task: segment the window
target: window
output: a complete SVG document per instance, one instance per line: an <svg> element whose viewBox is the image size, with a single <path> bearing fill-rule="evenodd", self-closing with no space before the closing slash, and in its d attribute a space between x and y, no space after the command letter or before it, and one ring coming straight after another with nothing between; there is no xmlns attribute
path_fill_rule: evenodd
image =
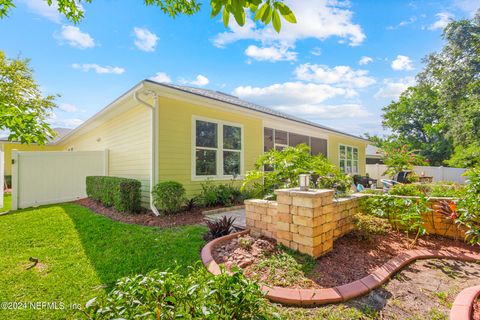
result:
<svg viewBox="0 0 480 320"><path fill-rule="evenodd" d="M359 171L358 158L359 160L358 149L358 148L350 146L340 145L339 148L339 165L341 170L347 173L358 173Z"/></svg>
<svg viewBox="0 0 480 320"><path fill-rule="evenodd" d="M325 139L317 138L290 132L268 128L264 128L264 152L274 149L281 151L287 146L296 146L303 143L311 147L311 154L314 155L322 154L327 158L327 140Z"/></svg>
<svg viewBox="0 0 480 320"><path fill-rule="evenodd" d="M195 154L194 177L212 177L235 176L240 175L242 171L242 130L241 126L237 126L216 121L204 120L194 120L195 125L194 150Z"/></svg>

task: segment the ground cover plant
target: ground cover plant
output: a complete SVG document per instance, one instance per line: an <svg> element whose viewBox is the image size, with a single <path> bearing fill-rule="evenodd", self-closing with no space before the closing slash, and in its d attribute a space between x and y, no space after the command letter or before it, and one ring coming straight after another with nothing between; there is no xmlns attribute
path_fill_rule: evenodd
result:
<svg viewBox="0 0 480 320"><path fill-rule="evenodd" d="M29 319L38 318L53 319L78 318L78 314L71 308L70 303L83 305L94 296L99 296L111 290L117 279L141 273L145 274L154 269L163 270L179 266L179 272L185 275L188 271L186 267L195 263L198 259L198 253L204 242L202 237L206 230L204 226L191 226L163 229L120 223L94 213L90 210L75 204L61 204L21 210L0 217L0 233L2 237L0 244L0 282L2 286L0 293L0 301L40 301L65 303L65 310L42 309L38 310L0 310L0 319ZM38 258L39 263L31 269L32 263L30 257Z"/></svg>

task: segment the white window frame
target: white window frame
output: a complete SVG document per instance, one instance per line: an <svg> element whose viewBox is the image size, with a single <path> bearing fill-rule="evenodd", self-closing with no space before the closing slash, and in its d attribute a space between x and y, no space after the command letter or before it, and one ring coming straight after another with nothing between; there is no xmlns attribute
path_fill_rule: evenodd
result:
<svg viewBox="0 0 480 320"><path fill-rule="evenodd" d="M340 162L343 160L345 161L345 168L344 172L350 174L358 174L360 171L360 163L359 158L360 160L359 153L359 148L355 146L343 144L339 144L338 151L338 166L341 170ZM348 172L347 168L349 168L347 164L349 159L348 158L348 148L352 148L352 158L350 159L352 162L352 172ZM354 151L355 148L357 151L357 162L356 171L354 171L354 161L355 161L353 157ZM345 147L345 159L342 159L341 158L341 154L340 150L342 146Z"/></svg>
<svg viewBox="0 0 480 320"><path fill-rule="evenodd" d="M244 128L243 124L199 116L192 116L192 158L191 165L192 181L219 180L243 179L244 175L244 151L245 147L244 142ZM217 124L217 148L201 147L197 147L200 149L216 151L216 175L196 175L196 121L203 121ZM223 127L224 125L241 128L241 150L225 149L223 147ZM240 174L236 176L232 175L224 175L223 172L223 151L240 152Z"/></svg>

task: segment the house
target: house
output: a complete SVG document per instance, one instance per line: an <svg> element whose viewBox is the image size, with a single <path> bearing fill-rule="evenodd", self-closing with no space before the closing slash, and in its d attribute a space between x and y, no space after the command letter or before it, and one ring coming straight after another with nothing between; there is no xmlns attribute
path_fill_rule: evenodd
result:
<svg viewBox="0 0 480 320"><path fill-rule="evenodd" d="M382 153L380 149L376 147L371 145L367 145L366 150L366 164L383 164L383 157Z"/></svg>
<svg viewBox="0 0 480 320"><path fill-rule="evenodd" d="M231 95L215 91L144 80L128 91L78 127L65 135L53 144L54 147L69 151L87 151L108 149L108 175L134 178L142 181L142 201L145 206L150 202L150 187L159 181L172 180L183 183L189 196L198 193L202 183L208 179L225 182L240 180L246 171L253 169L255 160L266 150L305 143L311 146L313 154L322 154L346 172L365 174L365 150L368 140L245 101Z"/></svg>

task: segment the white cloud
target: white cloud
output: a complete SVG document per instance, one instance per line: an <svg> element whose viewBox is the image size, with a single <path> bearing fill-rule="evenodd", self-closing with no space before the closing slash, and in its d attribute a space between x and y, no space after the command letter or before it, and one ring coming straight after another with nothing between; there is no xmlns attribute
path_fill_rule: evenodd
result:
<svg viewBox="0 0 480 320"><path fill-rule="evenodd" d="M455 0L454 3L454 5L463 11L467 13L472 17L474 16L476 12L480 7L480 1L468 0Z"/></svg>
<svg viewBox="0 0 480 320"><path fill-rule="evenodd" d="M74 105L66 103L64 103L59 105L59 109L60 109L65 112L72 113L78 111L78 108Z"/></svg>
<svg viewBox="0 0 480 320"><path fill-rule="evenodd" d="M163 72L158 72L154 77L150 78L152 80L158 82L168 83L172 82L170 76L167 74Z"/></svg>
<svg viewBox="0 0 480 320"><path fill-rule="evenodd" d="M43 0L26 0L25 2L29 10L34 13L41 16L46 18L53 22L58 23L62 22L61 21L62 16L61 15L58 11L58 6L57 1L53 1L52 5L50 7L47 3L47 1Z"/></svg>
<svg viewBox="0 0 480 320"><path fill-rule="evenodd" d="M347 88L340 88L324 84L320 84L296 82L286 82L263 87L241 86L234 89L234 95L247 100L255 102L262 105L273 106L291 106L309 104L317 104L334 97L341 96L349 98L356 96L358 94L355 90Z"/></svg>
<svg viewBox="0 0 480 320"><path fill-rule="evenodd" d="M401 21L398 25L392 26L388 26L387 29L390 30L394 30L399 28L402 27L406 26L413 23L417 21L417 17L413 16L414 17L411 17L407 20Z"/></svg>
<svg viewBox="0 0 480 320"><path fill-rule="evenodd" d="M78 27L72 26L67 26L63 25L60 34L56 36L60 41L66 41L70 46L82 49L91 48L95 47L95 42L93 38L87 33L82 32Z"/></svg>
<svg viewBox="0 0 480 320"><path fill-rule="evenodd" d="M371 85L375 83L375 79L368 76L368 71L364 70L354 70L348 66L337 66L330 68L324 65L319 65L306 63L299 66L293 71L297 79L312 82L326 84L336 84L340 86L363 88Z"/></svg>
<svg viewBox="0 0 480 320"><path fill-rule="evenodd" d="M409 87L415 85L415 81L414 77L405 77L397 80L387 79L384 80L384 86L375 94L375 98L379 99L386 98L397 99L403 91L404 91Z"/></svg>
<svg viewBox="0 0 480 320"><path fill-rule="evenodd" d="M329 105L321 105L301 104L303 105L289 106L280 106L274 107L274 109L291 114L297 115L313 120L337 119L352 118L362 118L367 117L371 115L362 105L358 104L351 104Z"/></svg>
<svg viewBox="0 0 480 320"><path fill-rule="evenodd" d="M437 20L431 25L429 27L430 30L444 29L448 24L454 17L453 14L452 14L448 12L441 12L436 14Z"/></svg>
<svg viewBox="0 0 480 320"><path fill-rule="evenodd" d="M134 29L135 39L134 43L137 48L143 51L148 52L153 52L155 49L157 42L159 39L159 37L146 28L142 28L136 27Z"/></svg>
<svg viewBox="0 0 480 320"><path fill-rule="evenodd" d="M117 75L125 73L125 69L120 67L108 66L101 66L97 64L80 64L74 63L76 64L72 64L73 69L78 69L83 71L86 72L92 70L99 74L117 74Z"/></svg>
<svg viewBox="0 0 480 320"><path fill-rule="evenodd" d="M320 56L322 52L322 49L319 47L315 47L315 49L314 47L310 53L311 53L311 54L316 56Z"/></svg>
<svg viewBox="0 0 480 320"><path fill-rule="evenodd" d="M222 47L239 40L243 40L247 39L259 41L263 44L278 43L286 44L293 46L297 40L309 38L317 39L322 41L328 38L335 36L347 40L352 47L361 44L366 37L362 30L361 26L352 22L353 12L349 10L349 3L332 0L286 0L285 2L292 10L295 14L298 22L295 24L284 22L280 33L275 32L271 25L265 26L256 23L249 17L246 18L246 22L244 26L240 27L233 22L230 25L230 30L216 35L213 40L214 45L218 47Z"/></svg>
<svg viewBox="0 0 480 320"><path fill-rule="evenodd" d="M74 128L82 124L85 121L78 118L59 118L56 113L52 113L47 121L53 126L55 126L65 128Z"/></svg>
<svg viewBox="0 0 480 320"><path fill-rule="evenodd" d="M374 61L373 60L371 57L366 56L362 56L359 61L358 64L361 65L366 65Z"/></svg>
<svg viewBox="0 0 480 320"><path fill-rule="evenodd" d="M200 74L199 74L194 81L191 81L190 84L198 86L204 86L208 84L209 83L209 79L206 77Z"/></svg>
<svg viewBox="0 0 480 320"><path fill-rule="evenodd" d="M407 56L401 55L397 55L396 59L392 61L391 65L392 69L396 71L409 70L413 70L413 63L411 59Z"/></svg>
<svg viewBox="0 0 480 320"><path fill-rule="evenodd" d="M253 45L249 45L245 51L245 54L249 57L258 61L268 61L272 62L281 61L293 61L297 59L297 53L289 50L289 46L274 46L260 47Z"/></svg>

